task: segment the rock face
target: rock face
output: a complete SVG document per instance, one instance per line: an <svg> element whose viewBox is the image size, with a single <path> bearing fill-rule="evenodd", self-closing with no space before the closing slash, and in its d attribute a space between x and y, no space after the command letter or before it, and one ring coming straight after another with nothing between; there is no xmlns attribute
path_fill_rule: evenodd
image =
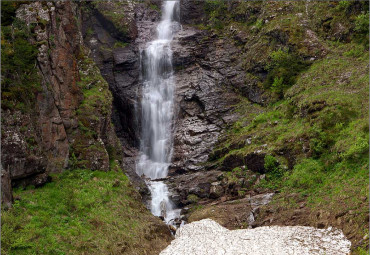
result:
<svg viewBox="0 0 370 255"><path fill-rule="evenodd" d="M243 254L269 254L273 255L288 254L308 254L306 255L321 254L344 255L349 254L350 250L351 242L347 240L340 230L330 228L326 229L316 229L312 227L294 226L296 227L281 227L277 226L269 227L263 227L246 230L237 230L229 231L210 219L207 219L182 226L176 233L176 239L164 250L159 254L163 255L176 254L180 255L197 254L201 255L212 254L228 254L232 255Z"/></svg>
<svg viewBox="0 0 370 255"><path fill-rule="evenodd" d="M139 124L141 83L140 76L140 51L139 46L149 40L154 35L153 30L160 17L158 10L149 8L145 3L125 1L116 1L112 2L101 2L97 5L86 3L82 13L82 34L87 45L91 50L92 56L96 64L98 65L102 75L108 83L113 95L113 103L112 120L115 127L115 131L121 142L123 151L123 161L124 169L126 173L142 195L148 195L149 191L144 182L135 172L135 165L140 143L140 122ZM119 20L123 30L131 31L135 30L135 32L126 33L124 37L111 32L119 27L116 23L109 23L109 18L114 10L113 5L117 8L122 8L121 4L126 6L124 19Z"/></svg>
<svg viewBox="0 0 370 255"><path fill-rule="evenodd" d="M34 107L25 112L10 109L2 110L3 117L2 126L2 168L8 173L2 175L6 184L6 178L10 178L12 185L28 185L41 186L50 179L49 173L62 171L68 167L84 167L96 170L108 171L110 167L109 161L119 157L121 149L111 122L112 97L107 84L101 77L99 71L89 57L89 50L85 48L81 35L80 20L81 14L77 4L70 1L58 2L36 2L20 5L16 12L16 17L25 22L31 33L29 44L37 45L38 51L36 62L41 82L41 91L37 93ZM12 193L9 188L4 194ZM99 95L104 95L102 99Z"/></svg>
<svg viewBox="0 0 370 255"><path fill-rule="evenodd" d="M263 102L262 92L255 85L247 84L245 72L239 48L231 40L221 38L209 31L203 31L184 25L174 38L172 45L176 84L176 102L173 143L173 162L169 170L169 174L174 187L172 191L177 201L186 200L187 195L195 192L189 190L196 190L198 195L208 197L211 182L218 181L213 176L218 176L217 171L205 174L208 178L203 178L201 172L206 170L204 164L209 160L209 155L223 130L237 119L238 115L234 111L235 107L241 99L240 94L244 95L258 102ZM131 24L134 15L137 33L130 33L125 40L111 32L106 20L99 17L109 15L112 3L102 3L98 5L86 5L88 10L83 12L83 36L92 52L92 56L99 67L113 94L114 100L113 119L117 133L123 146L125 168L131 179L140 187L144 185L135 172L136 157L138 152L141 126L140 121L141 73L140 50L144 44L153 38L156 34L155 27L160 18L160 12L142 3L135 3L127 8L128 20L121 24ZM180 19L183 24L199 22L203 14L203 3L198 1L180 1ZM191 179L196 180L196 185L186 181L183 179Z"/></svg>
<svg viewBox="0 0 370 255"><path fill-rule="evenodd" d="M234 105L238 103L239 99L238 94L233 91L231 84L235 85L239 81L243 81L243 73L241 69L238 69L238 61L236 57L229 57L237 55L237 49L231 46L225 47L224 42L211 34L190 28L184 28L174 39L173 47L174 55L174 65L176 70L176 96L177 116L175 124L173 164L170 169L170 173L197 171L205 168L199 164L208 161L208 155L211 151L221 131L237 117L232 111Z"/></svg>
<svg viewBox="0 0 370 255"><path fill-rule="evenodd" d="M181 8L180 15L180 20L182 24L196 24L200 22L201 22L204 17L204 5L205 5L204 1L190 0L181 0L180 3L180 10Z"/></svg>

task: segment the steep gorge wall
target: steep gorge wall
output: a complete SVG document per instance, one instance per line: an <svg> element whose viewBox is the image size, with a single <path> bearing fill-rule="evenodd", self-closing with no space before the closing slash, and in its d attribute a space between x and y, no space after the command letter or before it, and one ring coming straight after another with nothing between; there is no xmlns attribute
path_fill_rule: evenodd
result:
<svg viewBox="0 0 370 255"><path fill-rule="evenodd" d="M101 76L99 70L89 56L89 49L84 46L81 30L80 10L78 4L68 1L64 2L36 2L20 5L16 12L16 17L27 25L23 28L30 31L29 44L37 46L38 52L35 60L41 85L40 90L35 93L36 102L32 102L29 108L24 110L18 110L11 107L2 107L2 154L3 182L7 184L6 175L10 178L13 185L19 184L40 186L49 179L49 173L60 172L69 167L74 168L82 167L97 170L109 171L113 161L120 160L121 147L114 131L111 119L112 96L107 83ZM3 201L8 204L12 198L3 196ZM23 103L17 98L13 100L18 104ZM11 194L11 192L3 192L2 194Z"/></svg>

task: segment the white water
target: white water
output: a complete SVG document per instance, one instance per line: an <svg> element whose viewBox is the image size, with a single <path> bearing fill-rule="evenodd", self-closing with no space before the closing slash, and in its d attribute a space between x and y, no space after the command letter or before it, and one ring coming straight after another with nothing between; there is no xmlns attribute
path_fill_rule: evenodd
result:
<svg viewBox="0 0 370 255"><path fill-rule="evenodd" d="M141 104L142 136L140 150L141 154L135 170L140 175L150 179L147 183L151 192L151 212L156 216L163 216L166 222L170 224L173 219L179 217L179 210L176 210L169 197L169 192L166 184L160 181L150 181L152 180L166 177L171 159L172 147L172 128L173 112L174 90L174 84L172 62L172 53L170 45L174 34L179 25L174 19L178 14L178 1L164 1L162 11L162 19L157 28L157 39L148 43L142 53L143 94Z"/></svg>

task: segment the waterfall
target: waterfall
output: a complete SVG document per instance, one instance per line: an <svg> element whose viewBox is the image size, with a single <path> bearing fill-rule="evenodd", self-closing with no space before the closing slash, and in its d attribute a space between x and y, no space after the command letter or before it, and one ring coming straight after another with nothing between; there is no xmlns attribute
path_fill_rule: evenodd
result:
<svg viewBox="0 0 370 255"><path fill-rule="evenodd" d="M166 177L171 160L172 148L172 131L174 92L174 85L172 59L171 43L173 35L178 29L180 25L175 19L178 19L179 5L177 1L164 1L162 9L162 19L157 27L157 38L146 45L145 49L141 50L142 68L143 90L141 104L141 115L142 133L140 148L140 156L136 167L136 171L139 176L145 176L149 188L151 192L151 212L156 216L162 216L165 220L169 225L174 219L179 217L179 209L176 210L170 199L167 185L161 181L154 181L157 179Z"/></svg>

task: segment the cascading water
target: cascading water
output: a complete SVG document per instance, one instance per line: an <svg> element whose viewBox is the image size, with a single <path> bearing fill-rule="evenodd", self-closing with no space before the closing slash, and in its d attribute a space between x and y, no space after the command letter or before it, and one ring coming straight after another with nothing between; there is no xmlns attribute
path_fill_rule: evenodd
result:
<svg viewBox="0 0 370 255"><path fill-rule="evenodd" d="M180 25L175 21L178 16L179 5L177 1L164 1L162 11L162 19L157 28L157 39L148 43L142 53L142 67L143 89L141 105L142 135L140 150L141 154L138 162L136 168L137 173L141 176L148 178L147 183L151 192L151 212L156 216L162 216L168 225L175 219L179 217L179 210L175 208L169 197L169 192L165 183L154 180L166 177L171 159L172 147L172 130L174 91L174 83L173 76L171 43L173 35Z"/></svg>

